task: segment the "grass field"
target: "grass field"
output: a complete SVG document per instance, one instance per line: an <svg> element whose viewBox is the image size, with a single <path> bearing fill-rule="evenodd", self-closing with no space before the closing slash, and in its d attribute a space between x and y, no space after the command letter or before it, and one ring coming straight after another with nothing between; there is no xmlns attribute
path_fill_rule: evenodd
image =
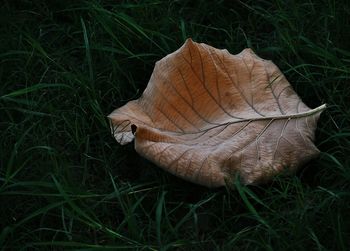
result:
<svg viewBox="0 0 350 251"><path fill-rule="evenodd" d="M337 250L350 250L350 4L349 0L342 0L206 1L177 0L113 1L30 1L2 0L0 18L0 243L1 250ZM204 42L218 48L226 48L234 55L249 46L262 58L274 60L306 104L312 108L327 102L328 108L321 116L316 134L316 144L322 153L319 158L310 162L293 177L277 177L270 183L260 186L242 186L238 181L234 188L209 189L183 181L163 171L139 156L131 145L119 146L111 136L106 116L114 109L140 96L147 84L156 61L180 47L188 36L199 42Z"/></svg>

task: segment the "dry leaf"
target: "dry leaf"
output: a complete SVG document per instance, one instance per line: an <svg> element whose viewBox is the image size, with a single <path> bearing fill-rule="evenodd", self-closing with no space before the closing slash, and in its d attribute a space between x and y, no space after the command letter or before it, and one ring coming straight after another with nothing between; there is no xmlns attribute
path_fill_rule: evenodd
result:
<svg viewBox="0 0 350 251"><path fill-rule="evenodd" d="M285 171L293 171L320 153L313 143L315 130L320 113L325 109L325 104L312 110L302 102L278 68L270 61L259 58L249 48L236 55L232 55L226 50L220 50L205 44L199 44L188 39L182 47L157 62L147 87L140 99L131 101L109 115L114 136L120 144L126 144L135 139L135 148L138 153L173 174L190 181L210 187L224 186L226 180L232 180L237 171L245 184L256 184L267 180L276 174Z"/></svg>

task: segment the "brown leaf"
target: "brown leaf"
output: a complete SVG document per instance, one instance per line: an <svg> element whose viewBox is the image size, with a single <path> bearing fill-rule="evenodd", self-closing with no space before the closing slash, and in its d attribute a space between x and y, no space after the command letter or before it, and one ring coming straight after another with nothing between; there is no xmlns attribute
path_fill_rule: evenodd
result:
<svg viewBox="0 0 350 251"><path fill-rule="evenodd" d="M320 114L325 108L325 104L312 110L302 102L278 68L270 61L259 58L249 48L236 55L232 55L226 50L220 50L205 44L199 44L188 39L182 47L157 62L147 87L140 99L131 101L109 115L115 139L121 144L126 144L135 139L135 148L138 153L173 174L190 181L210 187L224 186L226 179L232 180L237 171L245 184L254 184L268 180L274 175L283 171L293 171L312 158L316 157L319 152L313 143L315 127Z"/></svg>

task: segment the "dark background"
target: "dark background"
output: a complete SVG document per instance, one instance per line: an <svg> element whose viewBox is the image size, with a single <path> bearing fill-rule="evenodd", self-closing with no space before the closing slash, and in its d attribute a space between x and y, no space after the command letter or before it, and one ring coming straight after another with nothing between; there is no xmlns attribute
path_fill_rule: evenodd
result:
<svg viewBox="0 0 350 251"><path fill-rule="evenodd" d="M350 222L349 208L350 184L349 154L350 144L349 80L350 70L350 1L306 1L162 1L18 1L2 0L0 10L0 247L5 250L117 250L347 250L349 246ZM246 47L252 48L260 57L272 60L282 71L306 104L313 108L326 102L329 108L322 114L316 134L316 144L322 152L319 158L310 162L293 177L277 177L270 183L256 187L236 185L232 188L209 189L186 182L166 173L137 155L132 145L119 146L111 136L106 117L112 110L141 95L146 86L156 61L180 47L187 37L236 54Z"/></svg>

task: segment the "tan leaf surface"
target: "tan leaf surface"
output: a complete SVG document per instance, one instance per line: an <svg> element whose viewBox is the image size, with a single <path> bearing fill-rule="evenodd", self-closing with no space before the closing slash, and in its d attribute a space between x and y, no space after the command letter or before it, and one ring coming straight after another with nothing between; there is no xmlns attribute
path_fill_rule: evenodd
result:
<svg viewBox="0 0 350 251"><path fill-rule="evenodd" d="M126 104L109 115L114 136L120 144L126 144L135 139L135 148L138 153L173 174L190 181L210 187L225 186L225 179L231 180L238 171L245 184L254 184L268 180L274 175L285 170L293 171L312 158L316 157L319 152L313 143L315 130L320 113L325 109L325 104L312 110L303 103L278 68L270 61L259 58L249 48L236 55L232 55L226 50L220 50L205 44L199 44L188 39L182 47L157 62L147 87L141 97Z"/></svg>

